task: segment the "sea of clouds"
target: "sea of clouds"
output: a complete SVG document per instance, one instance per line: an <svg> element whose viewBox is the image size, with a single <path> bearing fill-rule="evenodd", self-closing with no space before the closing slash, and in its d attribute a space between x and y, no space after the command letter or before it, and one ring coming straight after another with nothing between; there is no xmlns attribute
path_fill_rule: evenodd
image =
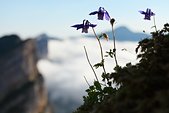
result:
<svg viewBox="0 0 169 113"><path fill-rule="evenodd" d="M84 78L84 76L85 76L90 84L92 84L95 79L95 77L87 61L84 50L84 46L86 47L90 61L93 65L100 62L101 60L100 51L98 43L96 39L92 38L68 38L70 39L65 39L61 41L49 41L48 44L48 48L49 52L48 57L47 59L41 59L38 63L38 68L40 72L41 72L45 79L45 84L47 88L49 93L49 97L50 101L53 105L53 109L58 113L69 113L74 110L83 103L83 96L87 94L86 93L85 91L88 87L88 86ZM121 66L125 66L125 64L130 62L134 65L137 61L138 63L136 56L135 49L137 46L138 42L130 42L124 41L126 42L116 42L117 56L118 64ZM105 58L105 63L106 71L108 72L112 72L114 68L115 64L115 62L113 58ZM102 45L104 52L104 54L111 49L113 49L113 41L111 41L101 40ZM96 70L96 72L101 82L101 80L102 68Z"/></svg>

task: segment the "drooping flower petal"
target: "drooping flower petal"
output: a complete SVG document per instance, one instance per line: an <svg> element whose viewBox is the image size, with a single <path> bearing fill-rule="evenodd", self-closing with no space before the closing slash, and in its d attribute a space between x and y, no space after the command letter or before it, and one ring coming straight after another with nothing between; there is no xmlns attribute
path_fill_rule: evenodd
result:
<svg viewBox="0 0 169 113"><path fill-rule="evenodd" d="M103 14L105 14L105 19L109 21L110 20L110 16L108 12L107 11Z"/></svg>
<svg viewBox="0 0 169 113"><path fill-rule="evenodd" d="M97 26L96 24L91 24L88 26L93 28Z"/></svg>
<svg viewBox="0 0 169 113"><path fill-rule="evenodd" d="M84 24L86 20L84 19L82 24L77 24L70 27L73 27L78 29L76 30L83 28L84 26Z"/></svg>
<svg viewBox="0 0 169 113"><path fill-rule="evenodd" d="M95 12L92 12L88 15L93 15L98 14L98 11L93 11Z"/></svg>
<svg viewBox="0 0 169 113"><path fill-rule="evenodd" d="M78 29L76 30L83 28L84 25L83 24L79 24L71 26L72 27L74 27Z"/></svg>
<svg viewBox="0 0 169 113"><path fill-rule="evenodd" d="M82 33L88 33L88 29L89 28L86 27L82 28Z"/></svg>
<svg viewBox="0 0 169 113"><path fill-rule="evenodd" d="M98 20L103 20L104 18L104 13L100 12L98 14Z"/></svg>
<svg viewBox="0 0 169 113"><path fill-rule="evenodd" d="M138 11L142 14L145 14L147 12L143 11Z"/></svg>

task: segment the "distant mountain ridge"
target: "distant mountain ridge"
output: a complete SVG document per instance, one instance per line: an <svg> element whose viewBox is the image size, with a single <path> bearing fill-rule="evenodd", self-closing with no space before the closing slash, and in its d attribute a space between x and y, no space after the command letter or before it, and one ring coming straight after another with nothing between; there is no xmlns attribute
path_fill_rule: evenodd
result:
<svg viewBox="0 0 169 113"><path fill-rule="evenodd" d="M135 32L131 31L131 30L124 26L121 26L119 27L114 30L116 39L118 41L139 41L144 38L147 38L151 35L145 34L147 33ZM112 31L106 31L108 32L104 32L109 36L110 40L111 40L113 36L112 35ZM87 37L93 38L95 36L91 35L87 35ZM101 34L100 32L99 34Z"/></svg>
<svg viewBox="0 0 169 113"><path fill-rule="evenodd" d="M57 37L52 37L46 34L47 33L43 33L35 37L38 41L39 40L43 39L48 41L51 40L55 40L62 41L62 39Z"/></svg>

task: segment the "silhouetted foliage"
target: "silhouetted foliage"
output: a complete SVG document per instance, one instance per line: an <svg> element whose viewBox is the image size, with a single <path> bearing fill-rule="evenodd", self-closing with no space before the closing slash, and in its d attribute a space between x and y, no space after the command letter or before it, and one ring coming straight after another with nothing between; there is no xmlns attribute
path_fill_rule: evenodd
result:
<svg viewBox="0 0 169 113"><path fill-rule="evenodd" d="M169 56L169 24L165 24L163 29L159 31L152 32L152 37L141 40L138 44L136 51L138 54L139 63L133 65L129 62L125 67L115 66L115 72L104 74L103 72L103 80L107 80L108 86L102 88L101 84L95 81L93 86L90 86L88 90L86 90L88 94L84 99L84 104L80 107L73 113L169 113ZM111 82L111 80L113 84L117 87L112 87ZM96 64L99 66L101 65Z"/></svg>

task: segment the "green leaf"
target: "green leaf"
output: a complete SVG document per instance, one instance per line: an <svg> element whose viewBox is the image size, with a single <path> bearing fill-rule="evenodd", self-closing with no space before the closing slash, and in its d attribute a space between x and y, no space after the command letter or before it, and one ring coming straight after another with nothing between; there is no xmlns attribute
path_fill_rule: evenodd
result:
<svg viewBox="0 0 169 113"><path fill-rule="evenodd" d="M110 50L105 53L109 54L107 55L110 56L112 59L114 55L115 54L112 50L111 48Z"/></svg>
<svg viewBox="0 0 169 113"><path fill-rule="evenodd" d="M105 61L101 61L101 62L94 65L94 66L96 69L100 67L103 67L104 63L103 62Z"/></svg>
<svg viewBox="0 0 169 113"><path fill-rule="evenodd" d="M89 88L90 90L94 90L96 88L94 86L90 86Z"/></svg>
<svg viewBox="0 0 169 113"><path fill-rule="evenodd" d="M114 90L112 87L105 87L103 90L103 92L108 94L112 94Z"/></svg>
<svg viewBox="0 0 169 113"><path fill-rule="evenodd" d="M101 91L102 90L101 85L98 81L96 81L94 82L94 86L95 86L97 90Z"/></svg>
<svg viewBox="0 0 169 113"><path fill-rule="evenodd" d="M90 89L87 89L86 92L90 92Z"/></svg>

